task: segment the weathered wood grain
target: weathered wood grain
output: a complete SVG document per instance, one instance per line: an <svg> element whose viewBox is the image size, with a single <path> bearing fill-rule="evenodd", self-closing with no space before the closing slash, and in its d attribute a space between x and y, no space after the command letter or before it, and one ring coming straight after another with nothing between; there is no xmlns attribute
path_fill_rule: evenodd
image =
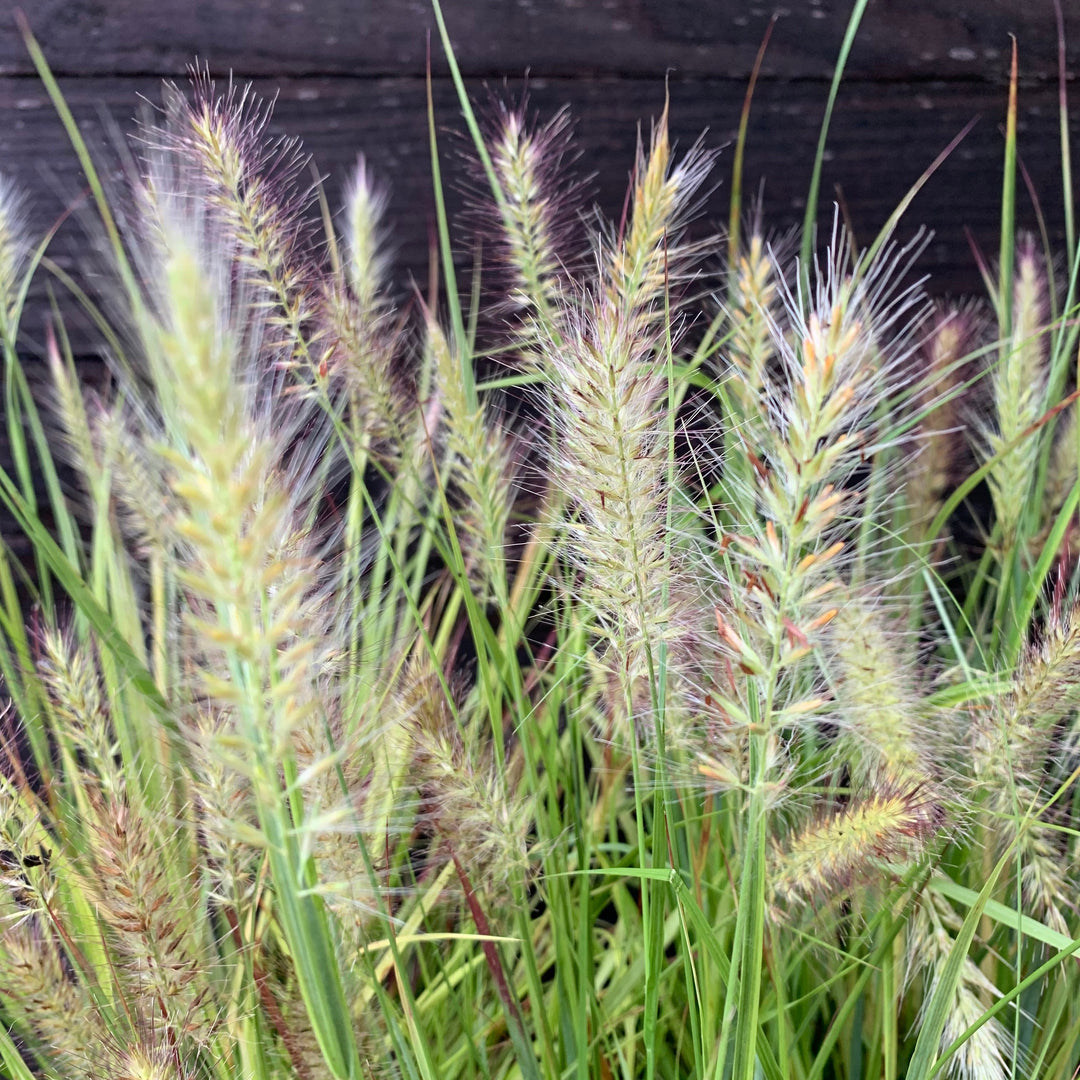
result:
<svg viewBox="0 0 1080 1080"><path fill-rule="evenodd" d="M471 74L519 76L526 68L541 76L627 75L656 77L669 68L681 76L746 78L771 13L780 15L765 66L766 76L821 79L831 72L851 8L849 0L444 0L445 13L462 67ZM209 62L215 71L276 78L288 75L420 75L425 69L427 32L434 26L427 0L94 0L43 0L23 7L56 72L71 74L180 74L196 55ZM1044 79L1054 75L1057 61L1055 20L1051 0L878 0L869 7L848 68L854 78L909 80L952 78L1002 79L1012 34L1019 39L1024 75ZM0 17L0 73L24 73L31 70L12 17ZM1073 39L1068 58L1074 67L1080 54L1080 4L1063 0ZM435 71L446 70L440 48L432 49Z"/></svg>
<svg viewBox="0 0 1080 1080"><path fill-rule="evenodd" d="M980 286L966 233L990 248L997 239L1004 97L1001 89L954 83L880 85L851 81L842 92L834 119L823 186L822 213L829 216L838 184L857 236L867 240L933 159L972 117L979 117L974 129L918 197L908 214L907 231L924 224L936 233L923 261L934 292L968 292ZM433 219L424 85L420 80L322 78L257 82L259 92L279 91L274 130L300 136L324 175L332 204L360 151L391 190L390 215L401 274L425 277ZM530 101L543 114L569 104L576 117L581 172L593 175L592 189L609 216L619 212L640 123L662 109L664 84L658 80L532 80ZM747 189L754 193L763 180L765 221L778 232L800 221L826 91L817 83L762 83L754 103L746 170ZM0 158L15 181L31 192L30 228L40 235L78 200L83 183L73 154L40 86L0 79L0 114L12 118L0 130ZM107 160L120 131L132 131L139 93L154 100L161 84L151 79L77 79L63 84L70 104L90 144ZM1055 95L1049 88L1027 88L1020 101L1021 151L1043 204L1052 236L1060 236L1062 225ZM734 137L743 88L732 79L670 83L672 130L686 147L707 129L706 144L721 149ZM462 173L453 160L466 148L453 89L442 79L435 86L436 112L447 136L443 139L451 178ZM93 270L94 262L78 212L62 226L52 251L61 266ZM730 154L720 150L715 172L717 186L704 206L705 223L720 224L726 219ZM41 281L25 329L35 339L41 320ZM1026 196L1021 198L1021 218L1031 227L1036 223ZM467 258L468 237L461 237L462 255Z"/></svg>

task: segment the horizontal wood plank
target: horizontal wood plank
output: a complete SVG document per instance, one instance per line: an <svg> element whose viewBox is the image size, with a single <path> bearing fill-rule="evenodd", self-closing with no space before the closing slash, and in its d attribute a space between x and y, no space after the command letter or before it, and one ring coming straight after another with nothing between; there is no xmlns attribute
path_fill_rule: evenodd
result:
<svg viewBox="0 0 1080 1080"><path fill-rule="evenodd" d="M746 78L772 12L779 16L764 70L766 77L822 79L832 71L852 5L844 0L442 0L461 67L470 74L519 77L527 69L543 77L579 77L612 74L657 77L669 68L679 76ZM427 36L434 26L429 0L171 0L150 4L142 0L45 0L26 7L30 23L56 72L68 74L181 74L197 55L216 71L277 78L289 75L422 75L426 64ZM1003 80L1006 76L1011 33L1019 40L1023 75L1038 79L1057 77L1056 25L1051 0L878 0L870 5L850 59L851 76L879 80L964 79ZM13 19L0 17L0 73L17 74L32 70ZM1074 0L1063 0L1072 34L1068 63L1076 68L1080 51L1080 9ZM432 61L437 72L446 71L436 35Z"/></svg>
<svg viewBox="0 0 1080 1080"><path fill-rule="evenodd" d="M996 243L1005 95L998 89L960 84L877 85L852 82L842 91L831 129L821 210L828 215L839 186L849 218L862 239L880 227L911 184L971 118L977 125L916 200L908 215L908 229L924 224L936 234L923 262L937 292L972 291L980 284L965 236L970 232L983 246ZM301 137L327 181L332 204L360 151L391 191L390 218L401 273L425 277L433 217L424 84L416 79L304 79L255 84L264 95L279 91L273 130ZM593 175L592 189L608 216L619 213L639 127L662 109L664 90L661 80L536 80L530 84L530 103L543 115L568 103L576 117L580 172ZM753 108L746 167L746 188L753 193L764 181L765 222L780 232L801 220L825 94L817 84L760 85ZM14 119L0 130L0 155L6 172L33 196L29 204L31 233L41 235L78 197L84 185L73 153L42 89L0 79L0 110ZM155 80L78 79L64 83L69 102L89 143L107 160L120 131L132 131L140 93L154 101L161 85ZM1020 146L1054 236L1060 236L1062 218L1055 94L1035 87L1020 95ZM671 83L672 130L686 147L705 131L705 144L721 149L733 140L742 101L742 89L724 80ZM434 93L452 180L462 172L454 161L466 147L453 88L439 80ZM53 252L61 266L93 268L92 251L77 213L61 227ZM717 225L726 219L731 153L721 150L715 172L717 186L705 204L705 220ZM1032 227L1036 222L1024 197L1020 216ZM27 328L32 334L41 309L30 312ZM451 192L451 204L459 208L462 200Z"/></svg>

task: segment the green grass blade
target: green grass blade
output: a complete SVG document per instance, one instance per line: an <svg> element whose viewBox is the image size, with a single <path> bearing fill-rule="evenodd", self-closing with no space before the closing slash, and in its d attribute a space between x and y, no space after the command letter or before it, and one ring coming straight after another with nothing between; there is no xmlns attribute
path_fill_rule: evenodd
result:
<svg viewBox="0 0 1080 1080"><path fill-rule="evenodd" d="M105 190L86 144L39 44L30 30L29 24L21 11L16 11L15 18L34 66L59 116L85 175L105 230L112 254L134 311L140 311L142 293L128 258Z"/></svg>
<svg viewBox="0 0 1080 1080"><path fill-rule="evenodd" d="M935 988L922 1016L918 1035L905 1080L928 1080L936 1073L939 1060L943 1063L948 1059L939 1056L941 1037L953 1005L956 989L960 979L963 964L967 957L979 923L1000 877L1011 857L1011 847L999 860L972 904L956 936L948 958L935 983Z"/></svg>
<svg viewBox="0 0 1080 1080"><path fill-rule="evenodd" d="M816 224L821 177L830 121L842 80L845 67L861 21L868 4L868 0L856 0L847 24L831 83L815 154L802 229L800 253L800 274L805 296L810 282L810 265L814 249Z"/></svg>
<svg viewBox="0 0 1080 1080"><path fill-rule="evenodd" d="M1017 157L1017 104L1018 60L1017 43L1014 37L1012 44L1008 105L1007 112L1002 187L999 256L998 305L998 333L1004 349L1011 348L1013 288L1015 268L1015 217Z"/></svg>
<svg viewBox="0 0 1080 1080"><path fill-rule="evenodd" d="M751 72L744 98L734 150L731 178L731 193L729 205L728 240L728 266L734 267L738 258L741 226L744 160L752 98L770 38L779 16L774 13L766 27Z"/></svg>
<svg viewBox="0 0 1080 1080"><path fill-rule="evenodd" d="M1052 0L1055 14L1058 50L1059 134L1061 153L1061 177L1063 193L1067 259L1070 266L1074 264L1076 253L1075 198L1072 178L1068 99L1067 89L1068 81L1066 38L1061 0Z"/></svg>
<svg viewBox="0 0 1080 1080"><path fill-rule="evenodd" d="M151 674L119 631L110 615L98 602L82 577L28 506L8 474L0 469L0 499L13 515L60 584L100 637L102 644L112 652L135 688L141 694L170 729L175 729L175 724Z"/></svg>
<svg viewBox="0 0 1080 1080"><path fill-rule="evenodd" d="M1067 950L1075 945L1074 940L1047 926L1043 923L991 898L983 906L984 915L998 923L1057 950ZM979 900L979 894L941 874L935 874L928 884L927 888L971 909Z"/></svg>
<svg viewBox="0 0 1080 1080"><path fill-rule="evenodd" d="M454 337L454 342L461 355L462 377L466 400L470 408L475 408L478 403L474 373L471 365L462 307L457 285L448 219L442 182L435 122L429 61L427 85L428 120L430 153L437 221L439 247L446 288L446 300L449 311Z"/></svg>

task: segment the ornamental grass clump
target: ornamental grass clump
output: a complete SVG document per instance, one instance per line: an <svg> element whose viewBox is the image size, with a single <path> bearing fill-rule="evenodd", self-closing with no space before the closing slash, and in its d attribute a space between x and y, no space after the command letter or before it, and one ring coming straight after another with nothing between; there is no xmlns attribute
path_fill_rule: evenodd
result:
<svg viewBox="0 0 1080 1080"><path fill-rule="evenodd" d="M139 131L124 179L106 192L35 41L27 42L88 175L110 264L104 289L71 291L101 330L109 384L83 387L58 306L45 335L51 399L34 399L16 347L28 281L50 268L26 228L22 197L0 181L0 305L13 476L0 471L0 496L32 543L29 574L0 546L0 669L7 706L0 749L0 1073L17 1079L260 1080L663 1078L779 1080L1072 1078L1080 1042L1077 893L1080 666L1077 624L1076 239L1067 227L1065 263L1015 228L1016 94L1008 108L999 274L987 302L931 303L916 270L925 239L893 217L865 249L844 228L774 241L760 222L722 241L697 214L723 160L704 145L674 146L665 104L639 144L621 224L584 214L569 117L496 102L485 121L460 94L476 157L470 180L479 279L462 283L439 181L438 124L431 117L439 289L397 290L379 161L359 158L338 213L323 214L298 143L271 135L271 110L248 90L195 71L190 90L167 86L157 121ZM730 220L741 221L736 170Z"/></svg>

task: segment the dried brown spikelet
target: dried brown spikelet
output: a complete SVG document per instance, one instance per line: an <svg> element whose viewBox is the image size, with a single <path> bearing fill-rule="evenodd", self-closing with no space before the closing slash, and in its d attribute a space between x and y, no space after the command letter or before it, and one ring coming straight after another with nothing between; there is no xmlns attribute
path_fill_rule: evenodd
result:
<svg viewBox="0 0 1080 1080"><path fill-rule="evenodd" d="M772 876L773 904L786 908L830 898L852 885L866 881L891 865L919 857L944 824L944 808L920 787L883 786L859 797L840 809L813 822L792 837L785 847L774 852Z"/></svg>
<svg viewBox="0 0 1080 1080"><path fill-rule="evenodd" d="M292 1067L296 1080L337 1080L327 1064L320 1047L298 987L294 983L279 989L276 995L281 1018L281 1025L278 1031Z"/></svg>
<svg viewBox="0 0 1080 1080"><path fill-rule="evenodd" d="M119 964L139 1017L149 1026L165 1023L175 1039L189 1039L200 1044L208 1043L213 1033L213 957L203 938L207 925L200 910L201 887L193 877L182 890L176 891L161 857L162 844L148 821L121 798L96 799L88 830L91 865L82 876L81 886L93 900L100 918L113 934Z"/></svg>
<svg viewBox="0 0 1080 1080"><path fill-rule="evenodd" d="M914 406L921 415L916 431L918 451L907 460L905 481L910 515L917 535L939 509L948 491L967 471L968 452L966 434L964 385L972 376L972 363L968 358L975 347L982 329L978 310L973 305L947 306L938 304L931 318L929 332L917 355L921 371Z"/></svg>
<svg viewBox="0 0 1080 1080"><path fill-rule="evenodd" d="M711 793L745 789L752 781L750 770L750 725L734 723L720 703L712 701L711 696L706 705L706 731L699 734L697 751L694 760L698 782ZM773 731L764 748L764 771L768 779L763 788L762 801L767 812L778 809L790 793L790 782L797 766L788 750L787 741Z"/></svg>

